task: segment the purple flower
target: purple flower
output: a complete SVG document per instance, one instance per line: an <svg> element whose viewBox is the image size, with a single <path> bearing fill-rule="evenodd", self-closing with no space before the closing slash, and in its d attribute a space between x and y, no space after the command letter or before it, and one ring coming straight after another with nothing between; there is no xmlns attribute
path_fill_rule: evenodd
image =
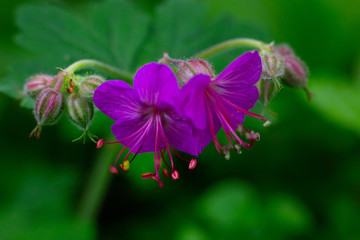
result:
<svg viewBox="0 0 360 240"><path fill-rule="evenodd" d="M125 146L118 155L113 166L110 167L110 171L114 173L118 172L115 166L116 162L125 150L130 149L120 167L123 171L128 171L129 165L138 153L154 152L155 173L146 173L141 176L144 178L152 178L158 181L159 185L162 186L159 175L159 171L162 160L171 171L171 175L174 180L178 178L179 174L174 168L173 158L171 152L180 157L175 151L174 148L189 154L198 155L199 149L193 136L191 126L185 119L178 115L174 108L174 97L178 96L180 91L178 87L176 77L170 68L163 64L151 63L144 66L138 70L134 78L133 88L125 82L117 80L108 81L99 86L94 93L94 104L104 113L116 122L112 126L112 132L118 140L113 143L120 143ZM165 161L164 156L165 151L169 153L170 165ZM98 144L99 148L104 143L101 139ZM130 160L129 157L131 153L136 154ZM168 176L167 171L165 170L163 175Z"/></svg>
<svg viewBox="0 0 360 240"><path fill-rule="evenodd" d="M259 137L258 133L248 130L242 126L245 115L249 115L264 121L267 121L264 117L247 111L252 108L259 97L258 91L254 84L259 80L262 70L261 60L257 51L252 52L248 52L237 58L220 74L214 79L207 75L199 74L190 79L186 85L181 90L180 97L178 103L179 112L182 112L192 123L196 130L195 134L199 140L198 146L199 150L203 148L213 139L216 148L219 153L228 157L230 147L240 152L240 145L249 149ZM229 144L224 146L220 143L216 137L217 133L220 129L222 125ZM245 142L239 137L246 131L246 137L251 143Z"/></svg>

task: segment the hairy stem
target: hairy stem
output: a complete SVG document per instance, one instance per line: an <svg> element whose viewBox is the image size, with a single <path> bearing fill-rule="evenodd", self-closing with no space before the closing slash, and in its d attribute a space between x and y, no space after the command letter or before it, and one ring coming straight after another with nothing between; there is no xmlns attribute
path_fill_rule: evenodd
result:
<svg viewBox="0 0 360 240"><path fill-rule="evenodd" d="M207 58L220 52L230 49L241 47L252 47L256 48L260 50L270 51L270 45L257 40L245 38L238 38L236 39L231 39L217 44L194 55L193 57L196 58Z"/></svg>
<svg viewBox="0 0 360 240"><path fill-rule="evenodd" d="M114 77L116 77L131 84L133 80L133 76L129 73L127 72L114 67L96 60L84 59L85 60L80 60L72 64L64 70L64 72L73 73L78 70L83 68L87 68L96 69L104 72Z"/></svg>

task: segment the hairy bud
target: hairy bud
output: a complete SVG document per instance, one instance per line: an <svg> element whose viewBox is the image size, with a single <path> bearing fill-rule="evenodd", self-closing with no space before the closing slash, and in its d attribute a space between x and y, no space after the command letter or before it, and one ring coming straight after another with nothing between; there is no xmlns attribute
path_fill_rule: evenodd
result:
<svg viewBox="0 0 360 240"><path fill-rule="evenodd" d="M212 78L216 77L215 76L214 69L212 65L206 61L205 61L201 59L191 59L186 61L182 60L174 59L170 58L167 52L164 52L163 58L158 62L162 63L169 64L177 67L176 74L179 80L179 85L184 85L187 81L193 77L198 74L204 74L209 76Z"/></svg>
<svg viewBox="0 0 360 240"><path fill-rule="evenodd" d="M275 78L280 77L284 74L285 70L285 67L283 59L278 55L276 54L271 54L267 53L265 54L264 54L261 60L262 60L262 73L261 78L264 79L271 79Z"/></svg>
<svg viewBox="0 0 360 240"><path fill-rule="evenodd" d="M34 114L38 124L42 126L55 124L59 119L64 108L64 98L63 94L54 90L55 89L47 88L49 89L44 89L38 96L35 103Z"/></svg>
<svg viewBox="0 0 360 240"><path fill-rule="evenodd" d="M295 88L306 88L306 87L308 80L307 75L308 77L308 69L306 66L298 57L294 56L289 56L285 58L285 71L284 82L289 86Z"/></svg>
<svg viewBox="0 0 360 240"><path fill-rule="evenodd" d="M80 95L85 98L92 98L94 94L94 92L97 88L99 86L106 81L105 80L103 77L102 77L98 75L92 75L87 77L81 82L79 92Z"/></svg>
<svg viewBox="0 0 360 240"><path fill-rule="evenodd" d="M29 96L34 99L36 99L36 98L41 91L45 89L50 87L54 82L54 77L52 76L47 75L43 74L40 74L33 76L28 79L27 82L24 87L24 92Z"/></svg>
<svg viewBox="0 0 360 240"><path fill-rule="evenodd" d="M279 79L284 76L285 70L285 65L283 59L280 55L271 53L265 53L262 57L262 73L260 81L257 82L257 86L259 91L259 99L265 106L274 98L277 93L282 87Z"/></svg>
<svg viewBox="0 0 360 240"><path fill-rule="evenodd" d="M304 62L299 58L295 55L294 51L288 45L284 44L276 46L273 49L274 53L277 54L282 57L284 62L285 68L285 74L283 78L284 82L289 86L295 88L306 88L306 87L308 80L307 78L308 74L308 69Z"/></svg>
<svg viewBox="0 0 360 240"><path fill-rule="evenodd" d="M176 73L179 78L185 83L190 79L196 75L199 74L203 74L211 76L213 78L215 75L213 70L213 66L211 65L207 62L203 60L199 59L192 59L187 61L183 61L183 64L180 65Z"/></svg>
<svg viewBox="0 0 360 240"><path fill-rule="evenodd" d="M77 127L82 130L87 131L91 123L94 113L94 111L93 104L89 102L84 98L78 94L72 94L67 98L66 103L67 115L70 121Z"/></svg>

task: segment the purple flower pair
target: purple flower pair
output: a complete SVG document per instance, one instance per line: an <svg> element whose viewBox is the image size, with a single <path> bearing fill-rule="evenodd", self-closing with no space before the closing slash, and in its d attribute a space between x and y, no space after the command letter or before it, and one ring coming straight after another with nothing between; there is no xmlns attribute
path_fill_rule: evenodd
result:
<svg viewBox="0 0 360 240"><path fill-rule="evenodd" d="M175 149L196 156L213 140L219 153L226 155L229 148L238 149L240 145L247 147L251 147L254 141L258 138L258 134L249 131L242 126L245 114L253 116L265 121L263 117L251 113L247 110L252 108L259 97L257 89L254 85L259 79L261 74L261 60L257 51L246 53L236 59L219 75L214 79L207 75L199 74L190 79L183 87L179 90L176 77L171 68L166 65L157 63L150 63L140 68L135 75L133 87L122 81L118 80L107 81L98 87L94 95L94 103L100 110L115 121L112 127L112 131L118 140L112 143L120 143L125 146L115 160L114 165L110 167L110 171L117 174L116 163L125 150L129 149L120 168L125 171L129 170L129 165L138 153L154 152L155 172L142 174L143 178L153 178L162 186L159 173L162 161L168 168L174 181L180 174L175 170L172 153L185 160L176 153ZM229 142L226 146L221 145L216 136L222 125ZM244 142L240 137L244 130L249 132L245 135L251 143ZM196 160L192 159L189 165L190 169L195 168ZM166 162L164 154L169 153L170 163ZM163 171L164 177L169 176L165 167ZM98 147L102 146L103 140L100 140ZM131 152L135 155L130 159ZM240 126L241 132L237 132Z"/></svg>

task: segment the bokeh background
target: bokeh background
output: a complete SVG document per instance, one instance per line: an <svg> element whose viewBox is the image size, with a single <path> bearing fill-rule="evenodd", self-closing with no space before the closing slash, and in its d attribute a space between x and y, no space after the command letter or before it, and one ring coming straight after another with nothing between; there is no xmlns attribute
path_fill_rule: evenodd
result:
<svg viewBox="0 0 360 240"><path fill-rule="evenodd" d="M174 239L178 240L209 239L360 239L360 8L360 2L350 0L271 0L212 0L100 1L46 1L2 0L0 11L0 91L0 239ZM28 76L39 72L56 74L56 67L64 67L81 58L91 57L133 71L148 61L156 61L165 49L174 57L188 57L211 44L234 37L252 37L263 41L290 44L310 68L309 88L314 94L313 100L308 103L304 91L285 87L268 106L274 113L272 127L262 128L260 122L250 118L246 118L246 126L261 132L261 141L240 155L233 153L229 161L217 154L211 143L199 158L197 168L189 172L186 162L176 161L181 177L176 181L165 181L165 187L161 188L152 180L142 180L140 174L153 168L152 154L145 154L137 158L129 172L113 176L106 170L120 146L114 146L97 150L92 143L71 142L82 133L63 117L57 125L45 128L39 140L27 137L36 123L28 103L19 98L19 90ZM97 112L92 128L95 134L111 139L109 130L112 122L103 115ZM236 56L248 49L240 49L215 56L210 60L219 72ZM105 41L118 31L105 26L117 26L133 33L132 38L118 37L119 46L109 49ZM87 41L88 28L96 30L105 44L97 44ZM42 26L63 23L56 31ZM82 20L82 25L67 22L74 17ZM131 50L133 42L137 42L138 50ZM126 7L122 9L111 8L112 4ZM97 16L105 22L91 22ZM114 54L108 57L101 47ZM258 106L253 110L261 114L262 109Z"/></svg>

